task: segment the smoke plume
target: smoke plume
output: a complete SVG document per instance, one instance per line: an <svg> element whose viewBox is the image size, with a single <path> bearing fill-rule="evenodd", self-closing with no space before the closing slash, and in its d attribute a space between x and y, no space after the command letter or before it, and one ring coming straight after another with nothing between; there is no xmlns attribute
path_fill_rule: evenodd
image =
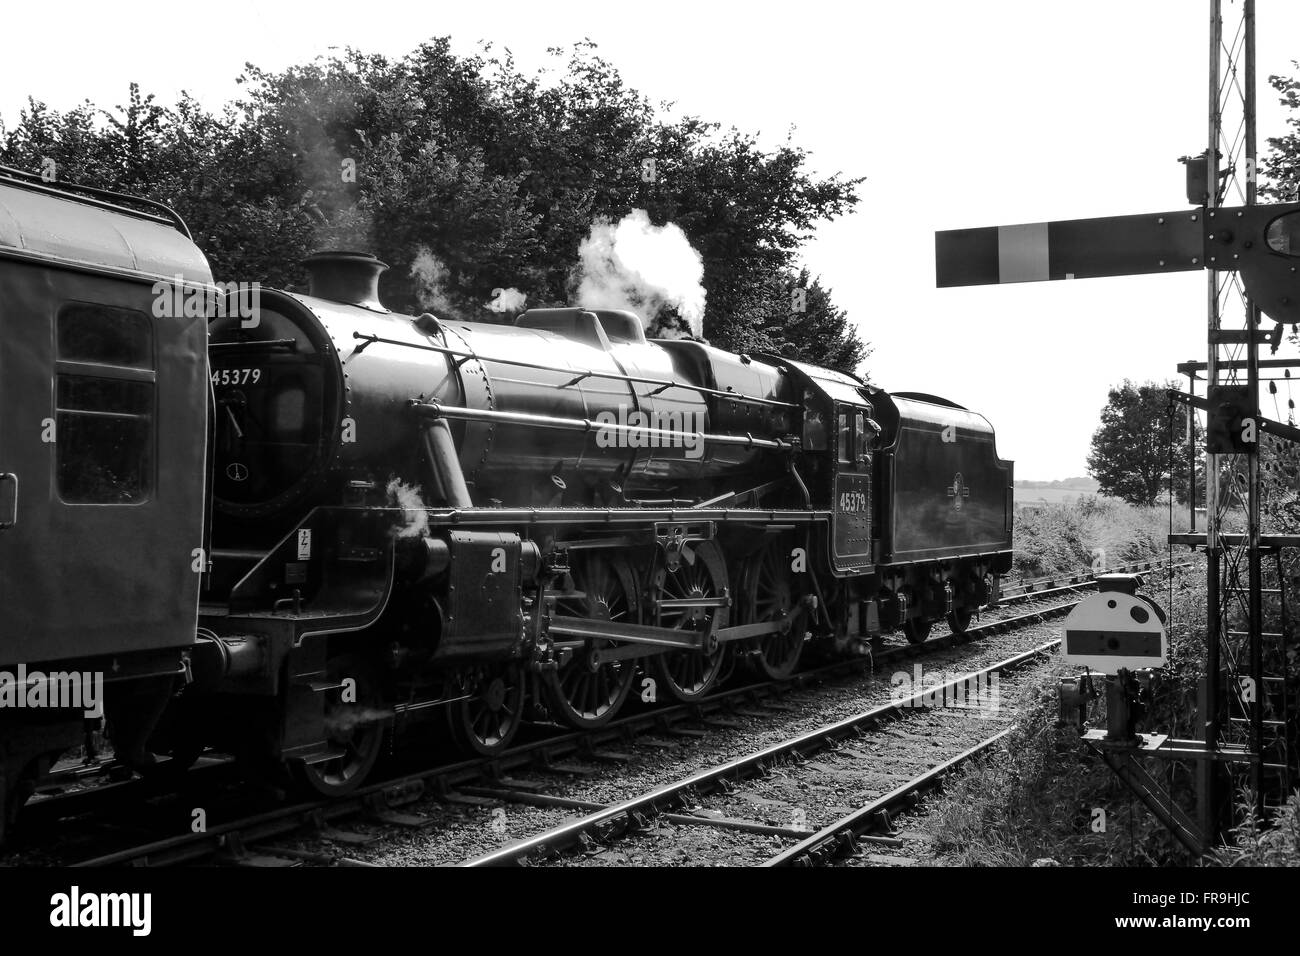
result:
<svg viewBox="0 0 1300 956"><path fill-rule="evenodd" d="M626 309L638 314L650 337L673 338L701 335L705 301L702 258L691 246L682 230L672 223L655 227L644 210L634 210L616 224L604 219L597 221L579 247L580 262L576 268L578 305L590 309ZM667 308L674 308L682 321L660 315Z"/></svg>
<svg viewBox="0 0 1300 956"><path fill-rule="evenodd" d="M414 290L421 308L445 316L455 312L447 295L445 285L450 275L449 268L425 246L420 245L410 267L410 274L414 281Z"/></svg>
<svg viewBox="0 0 1300 956"><path fill-rule="evenodd" d="M394 477L386 486L389 503L404 509L404 526L396 531L396 537L400 539L427 536L429 525L427 506L416 488L406 484Z"/></svg>
<svg viewBox="0 0 1300 956"><path fill-rule="evenodd" d="M486 308L494 313L515 312L523 311L527 296L519 290L513 288L494 288L492 299L486 303Z"/></svg>

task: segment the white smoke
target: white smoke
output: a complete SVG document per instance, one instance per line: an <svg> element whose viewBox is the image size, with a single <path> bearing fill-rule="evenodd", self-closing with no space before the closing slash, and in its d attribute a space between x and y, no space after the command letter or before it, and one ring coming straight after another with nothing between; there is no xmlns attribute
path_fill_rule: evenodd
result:
<svg viewBox="0 0 1300 956"><path fill-rule="evenodd" d="M450 274L449 268L425 246L420 245L410 268L410 275L415 281L415 294L422 308L445 316L455 312L445 290L445 284Z"/></svg>
<svg viewBox="0 0 1300 956"><path fill-rule="evenodd" d="M701 335L705 301L702 258L691 246L683 231L676 225L653 226L646 211L635 209L616 224L603 219L597 221L579 247L577 303L587 309L625 309L637 314L651 337L676 338ZM661 311L672 306L684 322L660 319Z"/></svg>
<svg viewBox="0 0 1300 956"><path fill-rule="evenodd" d="M488 310L498 313L523 311L527 296L519 290L513 288L497 288L493 290L493 298L485 304Z"/></svg>
<svg viewBox="0 0 1300 956"><path fill-rule="evenodd" d="M416 488L408 485L394 477L386 486L389 503L404 509L404 526L395 533L397 538L427 537L429 527L428 508Z"/></svg>

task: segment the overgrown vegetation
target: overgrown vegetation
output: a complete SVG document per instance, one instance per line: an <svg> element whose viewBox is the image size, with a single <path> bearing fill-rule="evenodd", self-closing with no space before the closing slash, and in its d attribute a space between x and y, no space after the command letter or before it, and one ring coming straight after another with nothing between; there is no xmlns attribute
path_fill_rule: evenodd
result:
<svg viewBox="0 0 1300 956"><path fill-rule="evenodd" d="M1189 854L1119 782L1100 760L1086 755L1075 728L1059 724L1058 682L1078 671L1061 665L1025 689L1018 705L1022 710L1003 752L953 782L938 803L930 824L942 862L960 865L1031 865L1047 861L1062 865L1167 865L1192 863ZM1171 661L1152 685L1146 730L1182 737L1194 736L1194 702L1204 657L1204 569L1196 567L1179 572L1171 585L1166 577L1148 579L1151 595L1172 611L1169 616ZM1175 793L1194 793L1190 767L1170 765ZM1094 702L1089 712L1090 724L1104 726L1104 701Z"/></svg>
<svg viewBox="0 0 1300 956"><path fill-rule="evenodd" d="M1288 801L1286 806L1272 822L1272 826L1263 828L1252 813L1233 833L1233 844L1214 852L1212 861L1223 866L1300 866L1300 791L1296 791Z"/></svg>
<svg viewBox="0 0 1300 956"><path fill-rule="evenodd" d="M1098 759L1084 751L1076 728L1060 723L1058 682L1078 672L1061 664L1026 688L1016 703L1021 712L1003 750L954 780L937 800L928 823L940 863L975 866L1084 865L1189 865L1196 861ZM1169 612L1170 661L1149 684L1148 714L1141 724L1142 731L1186 738L1198 736L1196 708L1198 684L1205 671L1205 565L1198 560L1169 579L1162 575L1147 576L1148 593ZM1243 793L1236 802L1236 824L1226 844L1206 858L1213 865L1300 866L1300 791L1265 825L1255 818ZM1191 762L1161 764L1168 776L1163 780L1185 811L1194 815L1195 784ZM1105 727L1104 700L1089 707L1088 726ZM1047 527L1068 527L1071 542L1078 538L1078 527L1063 519ZM1265 621L1266 628L1279 626L1275 617ZM1098 827L1098 811L1104 812L1104 829ZM1121 525L1112 520L1104 526L1113 529Z"/></svg>
<svg viewBox="0 0 1300 956"><path fill-rule="evenodd" d="M1168 508L1131 506L1121 502L1093 496L1084 496L1070 503L1018 507L1015 518L1014 545L1016 552L1013 574L1029 578L1082 571L1095 566L1112 567L1147 559L1165 552L1169 521ZM1184 530L1186 513L1176 511L1174 531Z"/></svg>

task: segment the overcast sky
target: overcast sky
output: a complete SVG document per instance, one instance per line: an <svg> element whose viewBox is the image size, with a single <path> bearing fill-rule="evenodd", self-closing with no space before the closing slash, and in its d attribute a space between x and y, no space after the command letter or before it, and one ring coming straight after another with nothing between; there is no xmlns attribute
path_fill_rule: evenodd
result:
<svg viewBox="0 0 1300 956"><path fill-rule="evenodd" d="M1178 209L1186 205L1180 155L1200 152L1206 145L1208 0L966 0L766 3L678 2L359 2L73 3L21 4L6 9L0 72L0 114L11 127L29 94L63 110L86 98L103 105L123 103L131 80L170 103L183 88L214 109L239 91L234 81L246 60L276 70L346 45L397 56L433 35L451 35L456 51L470 53L483 38L509 47L524 67L544 63L546 48L590 37L633 87L692 113L781 141L791 125L819 172L868 177L857 213L821 228L804 256L875 348L867 366L874 381L889 389L936 392L984 413L998 429L1000 454L1017 461L1017 478L1048 479L1084 474L1088 442L1112 382L1170 378L1178 361L1204 358L1204 275L1196 274L949 290L934 289L933 232L938 229ZM1300 2L1257 0L1260 145L1284 131L1284 113L1264 80L1271 73L1295 73L1291 58L1300 59Z"/></svg>

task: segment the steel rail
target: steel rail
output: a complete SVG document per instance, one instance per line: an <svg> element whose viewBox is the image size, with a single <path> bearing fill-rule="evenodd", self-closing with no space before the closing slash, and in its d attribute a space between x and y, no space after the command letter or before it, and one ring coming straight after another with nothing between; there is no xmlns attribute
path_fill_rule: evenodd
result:
<svg viewBox="0 0 1300 956"><path fill-rule="evenodd" d="M684 720L701 720L747 700L756 702L798 689L823 678L846 675L896 659L909 659L1059 615L1074 606L1074 602L976 626L961 634L947 634L919 644L903 644L886 648L872 656L842 660L777 680L727 689L691 704L677 704L623 717L592 731L569 731L515 747L501 754L435 767L370 784L343 798L303 802L209 828L205 833L185 833L109 853L72 864L79 867L101 867L128 864L165 866L202 860L229 847L233 837L246 842L284 835L304 827L406 803L425 795L456 791L468 784L529 767L545 770L548 763L629 740L637 733L664 729Z"/></svg>
<svg viewBox="0 0 1300 956"><path fill-rule="evenodd" d="M72 865L84 867L110 866L139 860L154 866L181 863L204 857L223 848L226 835L252 829L261 839L288 833L309 822L324 822L372 809L371 803L395 796L402 803L430 792L450 791L466 783L529 767L546 768L548 762L625 741L639 731L659 729L684 719L699 719L745 700L761 702L766 697L791 691L822 677L832 677L868 667L869 657L840 661L774 681L731 688L690 704L675 704L611 721L607 726L587 731L567 731L511 748L500 754L437 766L370 784L343 798L304 802L214 827L201 834L185 833L96 857ZM876 661L901 656L910 657L951 646L955 641L949 635L918 645L898 646ZM43 803L53 803L64 798L52 797Z"/></svg>
<svg viewBox="0 0 1300 956"><path fill-rule="evenodd" d="M779 757L822 750L832 742L852 734L862 728L900 717L908 710L924 708L927 698L969 683L992 671L1009 671L1020 667L1059 645L1059 640L1045 643L1031 650L938 685L927 687L906 698L888 703L805 733L747 755L663 785L648 792L565 823L539 834L459 864L466 867L516 865L533 854L563 849L576 843L585 834L613 829L620 826L634 827L636 816L655 816L663 809L677 804L682 794L693 789L711 789L724 779L744 777ZM1025 622L1041 620L1044 612L1032 612L1018 620Z"/></svg>
<svg viewBox="0 0 1300 956"><path fill-rule="evenodd" d="M1046 586L1051 590L1062 590L1082 584L1093 584L1098 574L1129 573L1143 571L1158 571L1189 566L1189 562L1176 562L1171 565L1168 561L1148 560L1132 562L1105 569L1090 569L1077 572L1048 575L1015 584L1002 591L1001 596L1012 597L1035 592L1042 586ZM1058 585L1058 580L1066 583Z"/></svg>
<svg viewBox="0 0 1300 956"><path fill-rule="evenodd" d="M358 802L402 793L417 783L431 781L443 789L491 776L490 772L524 768L533 765L545 768L546 762L626 740L637 732L704 716L746 699L761 702L764 697L787 693L821 679L833 678L899 658L910 658L953 647L959 643L1005 632L1037 615L1042 620L1073 607L1072 603L1017 617L973 625L964 634L950 633L923 642L876 649L871 657L836 661L777 680L729 688L690 704L675 704L620 718L605 726L588 731L565 731L512 748L492 758L477 758L379 781L342 800L306 802L282 810L287 814L301 817L341 806L343 816L367 810ZM158 789L142 779L84 791L45 796L30 804L25 813L41 820L85 815L98 809L98 803L115 804L130 795L156 794ZM87 866L111 865L154 856L163 864L200 858L220 848L220 840L191 854L184 844L204 844L203 834L183 834L181 843L170 838L92 859L76 865ZM1087 581L1044 590L1011 595L1002 604L1018 603L1095 585ZM83 771L64 771L65 776L94 775ZM280 832L290 832L302 823L286 824Z"/></svg>
<svg viewBox="0 0 1300 956"><path fill-rule="evenodd" d="M852 848L854 838L880 827L889 811L911 803L921 791L937 785L941 778L979 754L986 752L1010 733L1013 728L1006 728L976 745L934 767L891 792L866 804L761 864L765 867L820 864Z"/></svg>

